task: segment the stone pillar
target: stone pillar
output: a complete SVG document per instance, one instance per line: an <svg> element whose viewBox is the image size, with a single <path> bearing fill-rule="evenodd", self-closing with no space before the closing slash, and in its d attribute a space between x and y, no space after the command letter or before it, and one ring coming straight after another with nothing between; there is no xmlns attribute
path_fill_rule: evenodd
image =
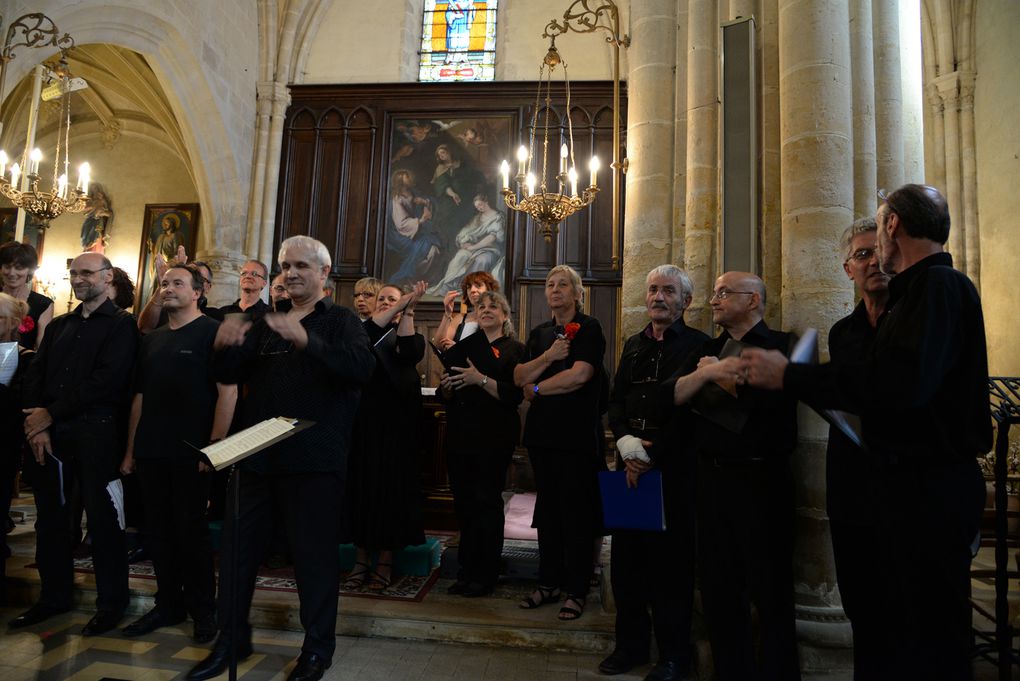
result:
<svg viewBox="0 0 1020 681"><path fill-rule="evenodd" d="M645 0L632 5L630 17L631 45L628 49L627 155L629 166L626 176L626 208L624 228L622 298L622 328L624 337L636 332L648 322L644 303L645 275L653 267L670 262L673 214L670 198L673 193L674 92L669 85L674 82L676 26L676 0Z"/></svg>
<svg viewBox="0 0 1020 681"><path fill-rule="evenodd" d="M245 252L259 254L261 239L263 194L265 189L266 161L269 143L270 119L272 108L271 94L273 82L258 82L257 90L255 144L252 180L249 196L248 219L245 242Z"/></svg>
<svg viewBox="0 0 1020 681"><path fill-rule="evenodd" d="M687 154L687 88L688 66L687 61L688 13L686 0L674 0L677 6L676 22L678 29L676 33L674 104L674 162L672 211L673 217L671 262L684 267L685 256L686 212L685 213L687 174L686 162ZM695 290L695 296L701 295Z"/></svg>
<svg viewBox="0 0 1020 681"><path fill-rule="evenodd" d="M945 164L945 194L948 202L952 226L949 239L948 248L953 257L955 267L964 273L968 273L968 264L965 243L965 225L960 218L962 203L961 180L959 90L958 73L954 72L935 78L935 84L942 102L944 126Z"/></svg>
<svg viewBox="0 0 1020 681"><path fill-rule="evenodd" d="M902 98L901 81L898 3L882 0L872 5L872 27L874 58L874 66L877 172L878 187L891 191L903 184Z"/></svg>
<svg viewBox="0 0 1020 681"><path fill-rule="evenodd" d="M927 183L944 191L946 186L945 167L945 149L944 108L937 87L934 83L928 83L925 88L925 98L930 115L931 134L925 136L931 143L931 154L925 153L925 175Z"/></svg>
<svg viewBox="0 0 1020 681"><path fill-rule="evenodd" d="M269 124L268 142L265 159L265 180L262 193L261 224L258 258L271 266L275 259L273 251L273 239L275 228L275 215L279 183L279 173L284 123L287 109L291 100L289 89L286 84L277 82L266 88L272 103Z"/></svg>
<svg viewBox="0 0 1020 681"><path fill-rule="evenodd" d="M853 164L851 94L850 30L847 4L839 0L779 0L779 47L781 127L783 270L782 308L784 329L800 332L814 326L823 337L853 299L840 265L839 234L853 221ZM794 563L801 664L805 677L824 671L845 670L851 666L852 633L839 605L826 513L824 461L827 433L824 423L804 408L800 410L800 442L794 461L797 496L797 545Z"/></svg>
<svg viewBox="0 0 1020 681"><path fill-rule="evenodd" d="M711 316L707 300L716 275L716 252L719 184L718 177L718 47L719 26L718 6L716 0L690 0L688 5L687 116L687 163L685 254L685 265L694 286L695 296L686 318L688 325L711 332Z"/></svg>
<svg viewBox="0 0 1020 681"><path fill-rule="evenodd" d="M767 323L777 328L781 326L782 308L780 292L782 288L782 231L780 141L780 111L779 30L779 15L778 0L762 0L759 35L761 74L761 146L762 160L761 177L762 189L760 198L761 208L761 236L760 240L762 277L768 290L774 293L767 298L765 316Z"/></svg>
<svg viewBox="0 0 1020 681"><path fill-rule="evenodd" d="M874 67L872 32L872 0L850 0L850 25L853 114L854 174L854 213L857 218L875 215L877 202L876 190L877 184Z"/></svg>
<svg viewBox="0 0 1020 681"><path fill-rule="evenodd" d="M960 75L961 80L960 93L960 112L962 172L962 217L967 265L967 274L980 291L980 248L977 203L976 147L974 124L974 103L975 73L963 71Z"/></svg>

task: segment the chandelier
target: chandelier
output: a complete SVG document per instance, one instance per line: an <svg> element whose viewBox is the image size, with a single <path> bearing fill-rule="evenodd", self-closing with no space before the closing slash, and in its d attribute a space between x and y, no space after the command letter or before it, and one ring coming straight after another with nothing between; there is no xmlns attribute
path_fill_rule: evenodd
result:
<svg viewBox="0 0 1020 681"><path fill-rule="evenodd" d="M574 160L574 149L570 111L570 89L566 63L562 61L553 38L541 66L528 146L521 145L517 153L518 171L514 179L518 191L510 187L510 166L506 160L502 161L501 168L504 201L510 209L527 214L537 223L546 242L550 242L553 235L557 233L559 223L593 202L598 192L597 179L600 163L596 155L589 162L590 184L579 192L578 183L579 179ZM562 66L566 96L567 139L560 145L558 173L548 176L552 75L557 66ZM545 104L540 149L537 157L535 149L543 87ZM533 168L532 162L538 160L540 155L540 169ZM553 136L557 142L560 136L558 126ZM535 170L540 170L538 177Z"/></svg>
<svg viewBox="0 0 1020 681"><path fill-rule="evenodd" d="M72 91L86 86L82 79L71 79L66 56L68 50L74 47L74 40L66 33L62 36L50 18L37 13L23 15L12 22L8 30L0 59L0 93L2 93L8 62L14 58L13 48L57 46L61 52L59 64L52 72L55 83L47 89L44 99L49 99L51 93L60 98L56 148L54 153L52 182L48 191L40 190L42 152L37 148L29 149L29 141L18 160L8 166L10 160L4 151L0 149L0 192L17 207L45 222L65 213L81 213L88 207L89 163L81 163L76 187L71 188L68 178L69 166L70 95ZM30 116L30 141L34 135L35 120Z"/></svg>

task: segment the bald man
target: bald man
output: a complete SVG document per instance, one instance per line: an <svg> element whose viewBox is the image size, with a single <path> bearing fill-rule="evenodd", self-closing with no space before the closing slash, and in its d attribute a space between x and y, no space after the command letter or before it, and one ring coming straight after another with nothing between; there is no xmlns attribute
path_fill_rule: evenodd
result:
<svg viewBox="0 0 1020 681"><path fill-rule="evenodd" d="M697 527L701 593L717 675L720 681L743 681L756 678L788 681L800 679L796 645L792 574L794 503L789 460L797 439L796 402L779 392L744 386L737 356L744 346L790 351L791 334L770 330L763 320L765 288L761 278L745 272L728 272L717 278L710 300L714 322L723 329L719 336L706 342L662 388L672 390L675 405L693 411L691 447L698 463ZM752 627L751 604L758 610L757 628Z"/></svg>
<svg viewBox="0 0 1020 681"><path fill-rule="evenodd" d="M63 493L76 481L81 491L93 541L93 552L97 591L97 613L82 629L85 636L101 634L118 625L128 601L127 563L124 531L106 485L118 480L121 422L127 407L129 383L138 343L134 317L114 304L109 295L113 264L100 253L84 253L73 260L69 269L70 284L81 305L51 322L25 380L25 433L34 456L26 457L24 472L33 489L38 515L36 556L42 589L37 603L9 623L11 628L30 626L71 608L74 603L70 506Z"/></svg>

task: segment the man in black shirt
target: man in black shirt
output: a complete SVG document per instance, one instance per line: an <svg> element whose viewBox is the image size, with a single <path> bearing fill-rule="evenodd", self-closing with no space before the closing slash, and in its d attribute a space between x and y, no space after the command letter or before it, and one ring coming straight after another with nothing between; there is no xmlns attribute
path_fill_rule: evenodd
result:
<svg viewBox="0 0 1020 681"><path fill-rule="evenodd" d="M220 309L223 314L247 313L253 321L259 319L271 310L270 306L262 300L261 295L267 283L268 269L263 263L257 260L249 260L244 264L239 276L240 298L233 303Z"/></svg>
<svg viewBox="0 0 1020 681"><path fill-rule="evenodd" d="M672 265L662 265L650 271L646 278L646 308L651 322L626 341L610 394L608 418L619 451L617 470L625 465L628 477L640 486L640 475L654 467L662 471L666 532L619 530L613 532L611 572L613 592L617 608L615 650L598 667L603 674L621 674L647 661L653 628L660 658L645 681L674 681L684 677L691 661L689 640L694 586L694 518L695 467L684 447L682 427L673 416L669 400L660 399L659 385L663 378L674 374L691 353L709 339L704 333L686 326L682 316L692 300L692 285L686 272Z"/></svg>
<svg viewBox="0 0 1020 681"><path fill-rule="evenodd" d="M168 312L162 309L162 300L158 290L148 300L138 317L137 325L140 332L146 334L166 324L168 320ZM203 278L203 291L198 303L199 310L204 314L218 321L222 321L224 317L222 310L208 305L208 297L213 285L213 275L211 270L205 262L194 260L191 264L197 267ZM170 264L160 253L155 259L156 281L161 282ZM182 245L178 250L177 257L171 262L178 265L188 264L188 257Z"/></svg>
<svg viewBox="0 0 1020 681"><path fill-rule="evenodd" d="M693 447L698 455L698 557L702 598L717 675L720 681L744 681L755 678L795 681L800 678L795 629L792 564L794 532L794 500L789 458L797 442L796 401L778 392L742 385L737 354L743 345L789 352L792 335L770 330L763 320L765 289L761 279L750 273L728 272L717 278L711 300L714 322L723 328L721 335L705 343L664 386L672 391L676 405L690 404L693 411ZM757 641L752 627L751 604L757 609Z"/></svg>
<svg viewBox="0 0 1020 681"><path fill-rule="evenodd" d="M256 323L230 318L221 325L216 340L221 383L244 383L247 394L238 411L238 425L245 428L272 417L285 416L315 421L315 425L245 460L232 476L227 499L233 499L235 486L241 486L240 527L235 526L232 511L226 514L221 555L219 603L220 635L211 654L191 670L187 678L193 681L219 676L227 667L232 644L241 660L252 654L251 628L247 621L258 566L270 534L272 501L279 501L292 550L300 603L300 619L306 633L300 658L289 677L290 681L318 680L330 664L334 649L340 573L339 548L340 517L353 421L360 396L360 388L371 376L376 362L363 327L355 314L323 297L323 285L332 265L329 252L322 243L305 236L294 236L281 243L279 258L291 299L285 312L270 313ZM239 543L238 582L232 583L234 542ZM238 626L231 628L230 603L236 589Z"/></svg>
<svg viewBox="0 0 1020 681"><path fill-rule="evenodd" d="M215 635L215 581L209 532L205 514L209 493L211 471L198 457L194 448L225 437L232 418L237 394L236 385L217 384L213 377L213 343L220 323L200 313L197 303L203 288L202 275L194 265L172 266L161 280L162 307L169 313L169 322L144 337L138 359L126 450L121 470L126 476L137 468L145 509L148 548L152 555L158 587L154 608L123 630L126 636L137 636L183 621L190 612L194 622L194 639L199 642L209 642Z"/></svg>
<svg viewBox="0 0 1020 681"><path fill-rule="evenodd" d="M118 469L121 417L127 402L127 392L137 347L137 333L132 316L114 305L108 296L112 265L102 254L86 253L75 258L69 270L70 283L81 305L51 323L25 381L24 405L26 409L25 432L34 454L25 460L25 475L33 486L38 514L36 559L41 581L41 594L38 603L10 623L11 628L31 625L73 606L73 571L69 491L77 479L89 521L97 588L97 613L82 630L85 635L97 635L116 627L128 602L127 566L124 530L111 494L121 495Z"/></svg>
<svg viewBox="0 0 1020 681"><path fill-rule="evenodd" d="M952 268L952 257L943 250L951 224L946 199L933 187L907 184L886 196L876 215L880 269L892 276L887 307L868 355L861 361L836 361L823 365L795 365L772 353L748 352L739 369L752 384L779 389L814 406L837 408L861 415L864 443L884 467L879 510L882 523L867 556L884 564L888 584L886 610L896 615L895 639L881 679L971 679L970 648L969 566L985 494L977 456L990 450L992 441L988 402L988 374L983 318L978 292L968 278Z"/></svg>

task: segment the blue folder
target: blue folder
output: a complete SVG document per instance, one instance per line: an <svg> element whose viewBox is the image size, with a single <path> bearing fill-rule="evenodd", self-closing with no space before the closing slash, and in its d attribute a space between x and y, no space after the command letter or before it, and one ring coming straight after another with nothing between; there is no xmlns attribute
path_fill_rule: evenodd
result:
<svg viewBox="0 0 1020 681"><path fill-rule="evenodd" d="M599 471L599 481L601 493L604 525L609 529L631 529L651 531L664 531L666 527L663 502L662 472L654 469L640 475L636 489L627 487L625 471Z"/></svg>

